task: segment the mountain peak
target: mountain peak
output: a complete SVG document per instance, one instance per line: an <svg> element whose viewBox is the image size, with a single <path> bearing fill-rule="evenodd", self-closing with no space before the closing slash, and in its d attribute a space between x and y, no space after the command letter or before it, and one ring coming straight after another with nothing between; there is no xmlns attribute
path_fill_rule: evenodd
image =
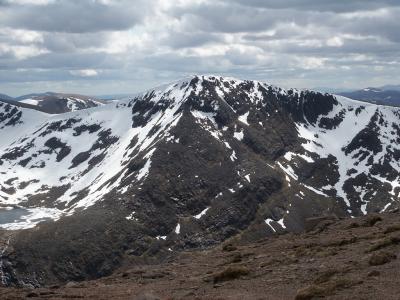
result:
<svg viewBox="0 0 400 300"><path fill-rule="evenodd" d="M85 239L76 241L79 246L100 249L115 245L106 260L125 257L126 249L133 249L134 255L141 255L156 248L175 250L209 246L223 241L237 234L247 238L270 236L288 231L297 232L305 229L307 218L333 214L339 217L358 216L397 208L400 191L400 133L399 128L400 112L398 108L368 104L343 97L309 91L285 90L261 82L218 77L208 75L193 77L150 90L131 99L66 114L50 115L0 102L0 204L8 208L11 220L0 225L3 229L20 230L37 227L22 240L15 236L11 242L16 262L9 276L18 283L40 269L40 280L57 275L68 281L80 263L63 250L64 240L76 240L76 236L85 235ZM50 250L68 262L60 275L55 269L45 268ZM23 263L34 252L35 261L30 270L19 268ZM36 240L42 241L44 235L54 247L36 246ZM89 275L78 271L82 279Z"/></svg>

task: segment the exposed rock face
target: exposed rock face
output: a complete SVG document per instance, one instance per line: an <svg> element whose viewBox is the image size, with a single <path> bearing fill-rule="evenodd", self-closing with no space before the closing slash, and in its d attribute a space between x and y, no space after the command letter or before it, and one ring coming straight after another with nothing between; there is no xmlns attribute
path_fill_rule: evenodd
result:
<svg viewBox="0 0 400 300"><path fill-rule="evenodd" d="M196 76L163 88L155 89L133 99L77 112L52 116L10 106L0 106L0 136L13 131L15 136L7 135L7 143L0 142L0 200L3 205L19 205L25 214L15 222L0 224L5 229L30 228L45 218L59 221L42 223L33 228L14 233L10 240L5 267L10 283L39 285L44 283L91 278L109 274L129 255L155 255L170 250L209 247L239 233L252 238L269 236L287 231L299 232L305 229L307 218L334 215L338 217L355 216L397 208L400 189L400 109L359 102L342 97L308 91L284 90L259 82L209 76Z"/></svg>

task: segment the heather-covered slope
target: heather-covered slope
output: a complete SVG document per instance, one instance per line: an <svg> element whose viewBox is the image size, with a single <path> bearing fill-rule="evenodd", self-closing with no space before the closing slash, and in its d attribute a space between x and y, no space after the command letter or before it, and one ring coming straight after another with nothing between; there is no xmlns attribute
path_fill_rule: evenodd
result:
<svg viewBox="0 0 400 300"><path fill-rule="evenodd" d="M360 218L339 220L332 218L322 218L309 220L307 233L278 235L249 242L245 236L238 236L213 249L176 252L170 252L160 259L149 261L148 257L126 259L124 265L111 276L92 281L79 282L70 282L65 285L55 285L34 289L27 287L20 289L0 288L0 298L13 300L31 298L38 299L155 299L238 299L295 300L316 299L378 299L397 300L400 292L399 260L400 242L399 212L365 216Z"/></svg>

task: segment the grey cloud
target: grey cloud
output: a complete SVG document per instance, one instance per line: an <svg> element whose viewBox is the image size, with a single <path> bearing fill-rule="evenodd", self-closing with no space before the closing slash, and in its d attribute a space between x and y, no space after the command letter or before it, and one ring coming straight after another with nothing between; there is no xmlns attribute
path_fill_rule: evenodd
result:
<svg viewBox="0 0 400 300"><path fill-rule="evenodd" d="M178 8L170 12L176 17L180 18L187 27L192 26L196 26L206 32L224 32L231 33L235 32L256 31L269 28L277 22L277 20L283 21L287 21L291 20L288 16L279 12L274 15L270 11L271 15L258 9L248 8L244 8L233 5L215 3L213 4L204 4L195 5L188 9Z"/></svg>
<svg viewBox="0 0 400 300"><path fill-rule="evenodd" d="M57 0L49 4L37 5L13 4L9 1L0 0L0 82L4 92L20 94L12 90L40 87L39 82L57 88L65 85L74 89L81 85L83 90L101 90L105 93L131 92L194 73L214 73L263 80L288 86L357 86L372 85L385 80L389 83L397 84L400 50L399 18L400 4L399 0L364 0L344 1L310 0L242 0L186 1L176 4L170 0L166 6L164 0L108 0ZM71 75L85 69L99 70L99 76L84 79ZM40 36L35 39L29 38L33 33Z"/></svg>
<svg viewBox="0 0 400 300"><path fill-rule="evenodd" d="M218 34L202 32L179 32L175 31L170 33L169 33L167 37L162 41L167 45L173 48L177 49L193 47L201 46L213 42L222 42L224 38L218 35Z"/></svg>
<svg viewBox="0 0 400 300"><path fill-rule="evenodd" d="M66 1L58 0L45 5L8 5L6 18L2 20L3 24L18 28L33 30L55 32L68 32L75 33L120 30L128 29L136 24L141 22L143 14L146 10L147 5L145 1L135 1L135 3L128 1L119 1L113 4L108 5L99 1L87 0L70 0Z"/></svg>
<svg viewBox="0 0 400 300"><path fill-rule="evenodd" d="M249 6L270 9L292 9L296 10L319 11L346 12L351 12L361 10L369 10L381 8L383 6L399 6L399 0L354 0L348 1L316 0L278 0L280 1L272 0L235 0L231 1L221 1L229 3L233 2L245 6Z"/></svg>
<svg viewBox="0 0 400 300"><path fill-rule="evenodd" d="M93 69L114 69L124 67L120 60L117 59L104 53L76 53L72 54L68 53L47 53L21 60L9 60L5 62L0 58L0 68L9 70L16 69L31 69L54 70Z"/></svg>
<svg viewBox="0 0 400 300"><path fill-rule="evenodd" d="M95 33L76 34L70 33L61 33L57 34L49 33L44 34L43 44L48 50L56 52L73 52L88 48L96 48L104 46L108 41L108 32L97 32Z"/></svg>

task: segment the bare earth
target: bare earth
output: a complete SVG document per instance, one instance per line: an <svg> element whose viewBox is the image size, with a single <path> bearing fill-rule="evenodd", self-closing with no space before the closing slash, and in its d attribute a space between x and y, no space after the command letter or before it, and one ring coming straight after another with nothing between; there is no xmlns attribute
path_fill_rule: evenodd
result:
<svg viewBox="0 0 400 300"><path fill-rule="evenodd" d="M167 299L296 299L296 300L325 298L332 299L400 299L400 213L394 212L355 219L339 220L322 219L311 231L301 234L286 234L252 243L245 243L239 236L211 250L183 252L172 256L162 263L154 265L141 265L130 263L108 277L96 280L76 283L70 282L64 286L55 286L35 289L19 288L0 288L0 299L140 299L144 300Z"/></svg>

